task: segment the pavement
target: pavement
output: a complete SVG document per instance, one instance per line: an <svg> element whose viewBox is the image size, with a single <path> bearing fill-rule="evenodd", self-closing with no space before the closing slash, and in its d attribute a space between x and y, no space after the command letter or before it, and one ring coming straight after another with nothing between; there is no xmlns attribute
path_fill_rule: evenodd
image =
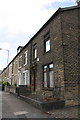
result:
<svg viewBox="0 0 80 120"><path fill-rule="evenodd" d="M2 117L2 92L0 90L0 120Z"/></svg>
<svg viewBox="0 0 80 120"><path fill-rule="evenodd" d="M78 106L71 106L73 107L68 107L61 109L52 110L47 112L48 115L49 113L51 119L52 118L62 118L62 119L66 118L66 119L70 118L72 120L72 119L77 120L79 119L80 120L80 118L79 111L80 113L79 109L80 109Z"/></svg>
<svg viewBox="0 0 80 120"><path fill-rule="evenodd" d="M49 118L49 115L41 112L40 110L32 106L19 98L9 93L5 92L3 92L2 95L2 118Z"/></svg>
<svg viewBox="0 0 80 120"><path fill-rule="evenodd" d="M38 118L43 118L43 120L45 120L47 118L49 120L55 118L59 118L57 119L62 118L65 119L64 118L70 118L72 120L74 118L76 120L76 119L78 120L79 118L79 107L77 106L64 108L62 109L58 109L45 112L45 113L34 107L24 101L17 97L11 94L6 92L4 92L0 93L1 95L2 93L2 97L0 99L2 98L2 104L1 103L0 105L2 105L2 112L2 116L1 116L3 119L4 120L4 118L20 118L18 119L22 118L22 119L23 120L23 118L27 118L26 119L26 120L32 118L36 118L40 119Z"/></svg>

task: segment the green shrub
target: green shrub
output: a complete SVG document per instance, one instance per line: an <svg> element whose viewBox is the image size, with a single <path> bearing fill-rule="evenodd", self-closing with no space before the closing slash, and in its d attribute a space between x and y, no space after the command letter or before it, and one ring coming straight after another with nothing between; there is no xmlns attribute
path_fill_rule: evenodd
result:
<svg viewBox="0 0 80 120"><path fill-rule="evenodd" d="M11 83L7 82L7 86L10 86L10 84Z"/></svg>
<svg viewBox="0 0 80 120"><path fill-rule="evenodd" d="M9 86L10 86L10 83L9 82L5 82L2 84Z"/></svg>
<svg viewBox="0 0 80 120"><path fill-rule="evenodd" d="M4 85L7 85L7 82L3 82Z"/></svg>
<svg viewBox="0 0 80 120"><path fill-rule="evenodd" d="M12 85L16 87L18 85L15 83Z"/></svg>

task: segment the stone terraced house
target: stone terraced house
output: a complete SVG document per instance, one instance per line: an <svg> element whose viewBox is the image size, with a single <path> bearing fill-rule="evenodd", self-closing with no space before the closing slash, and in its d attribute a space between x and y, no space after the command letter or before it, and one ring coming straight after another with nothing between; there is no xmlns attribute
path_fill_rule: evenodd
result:
<svg viewBox="0 0 80 120"><path fill-rule="evenodd" d="M75 6L64 8L59 8L53 15L42 27L30 40L23 48L19 46L17 55L14 58L9 64L6 69L3 70L2 75L3 82L6 76L4 76L5 71L8 70L8 66L10 69L9 74L12 74L11 83L9 84L13 85L15 82L17 85L17 87L24 88L23 94L25 95L30 91L31 93L40 95L42 94L46 96L48 98L52 96L57 97L66 101L66 103L73 104L77 104L78 102L78 89L80 77L80 28L80 5L79 7L80 2L79 1L77 6ZM25 90L28 89L28 91Z"/></svg>

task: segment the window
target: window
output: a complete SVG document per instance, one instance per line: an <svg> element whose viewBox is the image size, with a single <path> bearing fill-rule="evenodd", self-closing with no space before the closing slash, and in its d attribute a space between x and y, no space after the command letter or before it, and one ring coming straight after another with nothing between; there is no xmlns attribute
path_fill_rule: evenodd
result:
<svg viewBox="0 0 80 120"><path fill-rule="evenodd" d="M49 51L50 51L51 47L50 49L50 32L48 32L44 37L44 51L45 53Z"/></svg>
<svg viewBox="0 0 80 120"><path fill-rule="evenodd" d="M18 85L21 85L21 73L19 71L18 76Z"/></svg>
<svg viewBox="0 0 80 120"><path fill-rule="evenodd" d="M26 76L25 75L27 74L23 73L23 85L27 85L25 83Z"/></svg>
<svg viewBox="0 0 80 120"><path fill-rule="evenodd" d="M28 57L27 59L28 55L27 53L29 52L27 50L24 54L24 65L26 65L28 60Z"/></svg>
<svg viewBox="0 0 80 120"><path fill-rule="evenodd" d="M46 64L43 68L43 70L44 78L43 76L44 87L46 87L53 88L54 86L54 82L53 69L53 64L52 63L47 65Z"/></svg>
<svg viewBox="0 0 80 120"><path fill-rule="evenodd" d="M47 87L47 66L44 66L44 87Z"/></svg>
<svg viewBox="0 0 80 120"><path fill-rule="evenodd" d="M29 76L29 71L27 70L28 71L24 71L23 74L23 84L26 85L30 85Z"/></svg>
<svg viewBox="0 0 80 120"><path fill-rule="evenodd" d="M45 44L45 49L46 47L45 52L51 51L50 50L50 40L47 40Z"/></svg>
<svg viewBox="0 0 80 120"><path fill-rule="evenodd" d="M23 66L22 65L22 54L19 58L19 67Z"/></svg>
<svg viewBox="0 0 80 120"><path fill-rule="evenodd" d="M36 44L34 44L33 49L33 59L36 59L37 57L37 48Z"/></svg>
<svg viewBox="0 0 80 120"><path fill-rule="evenodd" d="M17 70L17 59L15 62L15 70Z"/></svg>
<svg viewBox="0 0 80 120"><path fill-rule="evenodd" d="M53 64L50 64L49 67L49 75L50 83L50 87L54 87L53 80Z"/></svg>

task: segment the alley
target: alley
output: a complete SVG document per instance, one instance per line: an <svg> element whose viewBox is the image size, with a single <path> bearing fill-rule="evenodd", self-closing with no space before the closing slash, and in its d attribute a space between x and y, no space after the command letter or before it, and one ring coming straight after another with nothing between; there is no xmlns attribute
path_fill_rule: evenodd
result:
<svg viewBox="0 0 80 120"><path fill-rule="evenodd" d="M39 110L35 108L29 104L23 101L11 94L4 92L2 94L2 118L48 118L48 115L43 113Z"/></svg>

